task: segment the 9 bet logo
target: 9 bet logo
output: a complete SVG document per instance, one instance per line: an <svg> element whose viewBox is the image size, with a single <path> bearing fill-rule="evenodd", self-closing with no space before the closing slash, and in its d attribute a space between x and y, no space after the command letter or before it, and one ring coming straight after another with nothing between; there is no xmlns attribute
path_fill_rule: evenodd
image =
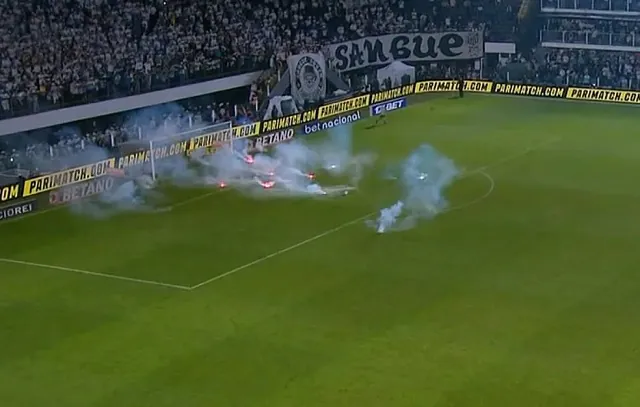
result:
<svg viewBox="0 0 640 407"><path fill-rule="evenodd" d="M401 98L403 99L398 99L387 102L382 103L372 106L373 115L379 115L391 111L403 108L407 106L407 102L406 98Z"/></svg>

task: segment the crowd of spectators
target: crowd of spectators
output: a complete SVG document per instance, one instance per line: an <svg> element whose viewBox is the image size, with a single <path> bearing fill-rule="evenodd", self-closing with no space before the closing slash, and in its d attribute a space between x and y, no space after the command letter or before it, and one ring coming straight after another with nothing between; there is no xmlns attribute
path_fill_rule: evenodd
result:
<svg viewBox="0 0 640 407"><path fill-rule="evenodd" d="M605 20L599 19L551 18L546 21L545 26L542 32L542 41L580 44L603 45L626 46L640 46L640 21Z"/></svg>
<svg viewBox="0 0 640 407"><path fill-rule="evenodd" d="M208 95L185 103L175 104L15 135L0 137L0 172L18 168L51 171L68 164L90 145L108 148L169 129L173 132L254 115L255 99L263 100L267 88L273 88L291 53L321 50L324 45L366 36L403 32L435 32L451 30L483 30L486 40L514 40L518 34L516 21L520 0L261 0L249 3L227 0L206 1L118 0L0 0L0 118L123 96L254 70L265 71L258 81L242 95ZM593 85L640 89L640 58L631 53L562 49L517 56L509 61L502 61L497 68L517 65L522 67L523 77L518 79L557 84ZM549 36L563 35L563 42L579 42L584 37L593 44L611 42L633 45L640 26L634 22L552 18L546 21L543 31ZM429 64L418 68L416 73L419 78L453 77L460 69L449 64ZM479 78L477 66L468 65L467 77ZM486 70L485 77L493 75L495 70ZM587 0L570 1L586 5ZM627 7L635 7L636 1L627 3ZM605 2L619 6L619 1ZM593 6L605 4L595 0Z"/></svg>
<svg viewBox="0 0 640 407"><path fill-rule="evenodd" d="M203 1L122 0L0 0L0 119L109 98L120 97L251 70L266 69L260 84L274 86L277 80L275 74L291 53L320 50L323 45L365 36L404 32L434 32L450 30L483 30L489 39L513 39L518 0L427 0L263 0L251 2L232 0ZM140 115L130 113L119 117L102 118L84 123L4 137L0 138L0 169L32 166L34 162L68 162L67 158L90 145L106 146L145 136L150 124L131 123L128 117ZM189 106L183 115L199 123L210 123L231 118L231 107L200 101ZM183 128L185 123L172 115L163 114L148 120L158 123L177 120ZM264 86L254 85L251 90L252 97L264 96ZM240 104L241 114L246 111L245 104Z"/></svg>
<svg viewBox="0 0 640 407"><path fill-rule="evenodd" d="M269 58L273 53L260 20L269 12L269 2L252 9L252 3L230 1L207 2L84 0L1 0L0 5L0 54L0 103L4 116L40 111L52 108L138 93L245 70L254 70L268 66Z"/></svg>
<svg viewBox="0 0 640 407"><path fill-rule="evenodd" d="M635 53L608 51L584 50L568 50L555 50L546 54L544 62L538 67L537 71L541 81L558 84L563 84L640 90L640 55Z"/></svg>
<svg viewBox="0 0 640 407"><path fill-rule="evenodd" d="M616 51L576 49L540 49L528 55L516 55L488 71L486 76L501 81L532 83L537 83L560 86L572 85L577 86L640 90L640 54Z"/></svg>
<svg viewBox="0 0 640 407"><path fill-rule="evenodd" d="M285 58L288 53L317 48L322 43L343 41L359 36L407 31L428 31L483 29L491 39L512 36L518 0L442 0L350 0L338 1L316 0L268 0L241 2L236 0L196 1L131 0L0 0L0 117L37 112L59 107L154 90L246 70L256 70L273 65L275 57Z"/></svg>
<svg viewBox="0 0 640 407"><path fill-rule="evenodd" d="M545 21L541 36L542 42L556 42L576 44L577 48L550 48L539 58L530 63L535 80L546 83L566 85L593 86L639 90L640 86L640 53L595 49L581 49L579 45L586 44L600 46L640 47L640 22L630 19L561 18L551 17ZM636 1L622 2L612 1L610 6L616 9L623 9L628 6L632 9L640 3ZM608 10L609 2L595 1L592 7L598 10ZM583 8L591 8L585 3Z"/></svg>
<svg viewBox="0 0 640 407"><path fill-rule="evenodd" d="M173 132L254 115L253 107L277 81L292 53L321 50L324 45L366 36L403 32L437 32L451 30L483 30L488 41L515 40L517 36L517 14L521 0L260 0L249 3L232 0L203 1L122 0L0 0L0 119L109 98L121 97L247 71L263 70L264 74L243 96L207 95L194 100L32 132L0 137L0 172L18 168L52 171L71 162L91 145L108 148L166 130ZM562 49L517 56L485 71L485 76L508 72L497 68L516 65L522 68L523 76L515 79L557 84L595 85L633 89L640 89L640 56L631 53ZM634 45L640 29L636 22L551 18L544 25L543 40L596 44ZM559 0L542 3L549 7L614 10L636 9L640 0ZM419 78L454 77L460 68L450 64L430 64L418 67L416 74ZM479 78L478 66L465 67L468 78Z"/></svg>

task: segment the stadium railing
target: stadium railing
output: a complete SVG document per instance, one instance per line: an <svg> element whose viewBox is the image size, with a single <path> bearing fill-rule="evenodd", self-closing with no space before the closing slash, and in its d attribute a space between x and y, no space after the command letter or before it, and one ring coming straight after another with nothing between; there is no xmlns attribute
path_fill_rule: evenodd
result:
<svg viewBox="0 0 640 407"><path fill-rule="evenodd" d="M600 11L625 12L640 12L640 4L636 2L613 0L541 0L541 8L545 11L551 9L585 10Z"/></svg>
<svg viewBox="0 0 640 407"><path fill-rule="evenodd" d="M598 32L597 35L592 32L580 31L567 31L545 30L540 30L540 41L545 42L592 45L609 46L613 46L636 47L640 46L640 37L634 33L606 33Z"/></svg>

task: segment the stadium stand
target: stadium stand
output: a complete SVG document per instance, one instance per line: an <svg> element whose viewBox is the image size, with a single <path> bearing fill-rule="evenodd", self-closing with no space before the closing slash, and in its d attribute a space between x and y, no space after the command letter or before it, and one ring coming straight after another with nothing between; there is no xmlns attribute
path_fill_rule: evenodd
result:
<svg viewBox="0 0 640 407"><path fill-rule="evenodd" d="M19 115L176 86L244 71L263 69L273 64L273 57L285 58L286 54L316 48L322 43L333 42L366 35L410 31L437 31L457 29L484 29L490 39L513 38L516 4L475 0L445 2L409 0L383 1L379 0L334 2L309 1L291 2L290 10L280 7L280 0L257 1L246 3L229 0L213 2L201 1L186 2L106 1L5 0L0 3L0 47L2 58L0 74L0 114L4 117ZM494 28L492 21L501 21Z"/></svg>
<svg viewBox="0 0 640 407"><path fill-rule="evenodd" d="M246 18L247 4L239 2L232 7L212 2L191 2L185 6L182 2L58 1L52 0L18 1L6 0L0 3L0 12L3 18L0 24L0 53L2 60L0 79L0 96L3 116L19 115L165 88L243 71L252 71L266 67L272 51L258 33L262 31L257 15L255 19Z"/></svg>
<svg viewBox="0 0 640 407"><path fill-rule="evenodd" d="M451 0L442 2L434 0L348 0L334 1L312 0L264 0L244 3L233 0L170 2L158 0L73 0L65 1L41 0L0 0L0 57L0 119L146 92L256 70L266 71L251 89L227 95L211 95L170 106L158 107L145 113L133 112L0 138L0 171L14 169L50 171L68 163L89 145L108 146L144 136L146 130L170 121L173 128L183 128L194 122L205 124L252 115L250 98L262 98L277 80L277 73L291 53L320 50L324 44L370 35L404 32L436 32L446 30L483 30L487 40L514 40L518 34L516 20L521 0ZM449 67L421 67L420 77L450 74ZM131 117L145 118L142 124Z"/></svg>
<svg viewBox="0 0 640 407"><path fill-rule="evenodd" d="M598 11L605 11L636 12L640 11L640 3L636 0L543 0L542 5L543 9L585 10Z"/></svg>
<svg viewBox="0 0 640 407"><path fill-rule="evenodd" d="M550 18L546 22L541 35L541 41L546 42L552 42L612 46L640 46L640 21L635 21L592 19L560 18Z"/></svg>
<svg viewBox="0 0 640 407"><path fill-rule="evenodd" d="M640 2L636 0L544 0L542 4L543 27L540 33L540 44L546 48L543 61L537 65L537 79L547 83L592 86L626 89L640 89L640 59L637 52L640 48L640 22L637 15L640 10Z"/></svg>
<svg viewBox="0 0 640 407"><path fill-rule="evenodd" d="M536 68L538 80L544 83L562 85L594 86L608 88L631 89L640 90L640 59L635 53L595 50L557 49L547 53L543 64Z"/></svg>
<svg viewBox="0 0 640 407"><path fill-rule="evenodd" d="M524 52L501 64L492 73L492 77L504 81L533 82L557 85L571 85L640 90L640 0L541 0L537 22L540 27L537 48L529 52Z"/></svg>

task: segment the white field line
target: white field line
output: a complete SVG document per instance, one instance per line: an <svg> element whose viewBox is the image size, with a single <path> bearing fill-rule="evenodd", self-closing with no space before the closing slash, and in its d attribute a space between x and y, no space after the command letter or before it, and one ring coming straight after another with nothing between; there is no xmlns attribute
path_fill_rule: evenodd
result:
<svg viewBox="0 0 640 407"><path fill-rule="evenodd" d="M133 278L129 277L112 274L96 272L80 269L61 266L37 263L12 259L0 258L0 262L18 264L33 267L69 272L117 280L132 282L142 284L159 286L182 290L190 290L191 287L151 280ZM167 208L170 209L180 207L209 197L218 192L222 192L225 190L215 190L176 203ZM63 205L54 207L49 209L24 216L15 220L23 219L28 216L33 216L57 210L69 205Z"/></svg>
<svg viewBox="0 0 640 407"><path fill-rule="evenodd" d="M27 214L19 217L7 219L0 223L0 226L26 219L28 218L37 216L56 211L64 208L68 206L67 204L63 204L63 205L56 206L46 209L30 213Z"/></svg>
<svg viewBox="0 0 640 407"><path fill-rule="evenodd" d="M377 210L347 222L307 239L242 265L190 287L193 290L197 289L224 278L232 275L268 260L308 244L339 231L364 220L376 214ZM562 138L554 138L529 148L521 152L489 164L464 173L459 179L467 178L473 175L480 174L484 175L490 182L490 186L487 192L483 196L463 205L449 209L448 212L465 208L486 199L495 190L495 182L491 176L484 171L518 159L527 155L532 152L536 151L553 144L559 142Z"/></svg>
<svg viewBox="0 0 640 407"><path fill-rule="evenodd" d="M0 258L0 262L8 263L40 268L69 272L99 277L143 284L159 286L187 291L193 290L207 284L235 273L276 256L280 255L312 242L363 220L376 213L374 212L358 218L327 231L288 247L234 269L191 287L150 280L134 278L67 267L45 264L24 261L12 259ZM490 186L487 192L482 196L474 200L463 205L451 208L448 212L465 208L486 199L493 191L495 187L495 182L491 176L482 171L477 172L483 174L490 182ZM180 202L185 204L211 196L213 192Z"/></svg>
<svg viewBox="0 0 640 407"><path fill-rule="evenodd" d="M226 189L219 189L212 191L181 201L177 202L176 204L170 205L167 206L167 209L171 209L176 208L190 204L194 202L196 202L209 197L217 193L225 192L226 191L230 189L228 188L224 188Z"/></svg>
<svg viewBox="0 0 640 407"><path fill-rule="evenodd" d="M185 286L157 281L134 278L67 267L23 261L14 259L0 258L0 262L17 264L26 266L63 271L117 280L189 291L199 288L275 257L288 252L334 233L373 216L376 212L372 212L295 244L265 256L192 286ZM485 173L486 170L517 159L561 140L557 138L548 140L519 153L464 173L461 178L467 178L476 174L482 174L490 180L490 188L483 196L471 202L452 208L448 212L465 208L487 198L494 191L495 183L492 177ZM178 202L170 207L174 208L183 206L211 196L222 191L216 190ZM50 212L63 208L65 205L24 216L15 220Z"/></svg>
<svg viewBox="0 0 640 407"><path fill-rule="evenodd" d="M545 101L550 101L570 103L592 104L597 105L620 106L634 107L638 105L627 103L621 103L589 100L571 99L562 98L546 97L533 96L519 95L501 94L495 93L485 93L469 92L470 94L477 95L485 96L502 97L510 98L525 99Z"/></svg>
<svg viewBox="0 0 640 407"><path fill-rule="evenodd" d="M262 257L226 272L204 281L191 287L192 291L196 289L246 269L272 258L283 254L310 243L341 230L349 226L364 220L372 215L371 213L365 215L345 223L307 239L295 244Z"/></svg>
<svg viewBox="0 0 640 407"><path fill-rule="evenodd" d="M559 138L555 138L531 147L524 151L513 156L510 156L484 167L478 168L472 171L478 172L500 165L504 162L508 162L525 155L533 151L541 149L549 145L556 143L562 139ZM7 219L0 223L0 227L9 223L18 221L56 211L67 207L71 204L65 204L30 213L16 218ZM217 193L226 191L230 188L225 189L220 189L202 194L176 203L172 205L169 205L165 208L161 208L157 211L162 213L162 209L171 209L180 207L209 197Z"/></svg>
<svg viewBox="0 0 640 407"><path fill-rule="evenodd" d="M203 286L214 282L263 262L271 258L281 255L341 230L359 222L364 221L378 212L372 212L342 224L332 229L326 231L288 247L282 249L233 269L190 287L194 290ZM459 206L450 208L447 212L458 210L465 208L480 202L492 194L495 188L495 182L491 176L482 171L475 172L482 174L489 180L490 185L486 193L472 201Z"/></svg>
<svg viewBox="0 0 640 407"><path fill-rule="evenodd" d="M442 213L447 213L464 209L477 204L486 199L494 192L496 184L492 176L487 173L483 171L474 171L473 174L479 174L485 177L489 181L489 186L484 194L470 201L463 203L459 205L448 208ZM459 179L467 178L472 174L468 173Z"/></svg>
<svg viewBox="0 0 640 407"><path fill-rule="evenodd" d="M161 213L176 208L187 205L192 203L209 197L217 193L225 191L229 189L220 189L208 192L167 206L163 208L159 208L155 212ZM3 225L13 222L21 221L30 217L33 217L60 210L61 209L66 208L72 205L72 203L67 203L27 214L20 217L7 219L0 223L0 227Z"/></svg>
<svg viewBox="0 0 640 407"><path fill-rule="evenodd" d="M469 171L464 173L463 177L471 175L491 169L512 161L516 160L527 155L531 153L542 149L549 146L557 143L561 141L563 137L555 137L557 138L552 138L538 144L532 146L520 152L506 157L489 164Z"/></svg>
<svg viewBox="0 0 640 407"><path fill-rule="evenodd" d="M69 272L73 273L93 276L111 279L115 280L126 281L141 284L159 286L163 287L189 291L190 287L166 283L152 280L140 279L104 273L95 272L79 269L53 265L30 262L12 259L0 258L0 262L22 265L32 267Z"/></svg>

